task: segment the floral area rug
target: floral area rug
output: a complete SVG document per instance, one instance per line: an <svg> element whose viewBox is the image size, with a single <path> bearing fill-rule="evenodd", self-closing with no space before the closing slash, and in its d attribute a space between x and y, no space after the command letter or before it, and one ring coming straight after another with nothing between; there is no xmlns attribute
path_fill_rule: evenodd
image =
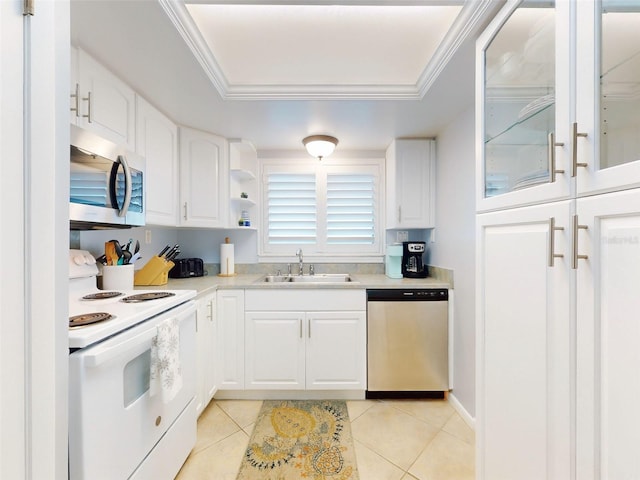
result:
<svg viewBox="0 0 640 480"><path fill-rule="evenodd" d="M320 480L359 480L347 408L345 401L264 401L247 448L237 479L242 480L295 480L299 479Z"/></svg>

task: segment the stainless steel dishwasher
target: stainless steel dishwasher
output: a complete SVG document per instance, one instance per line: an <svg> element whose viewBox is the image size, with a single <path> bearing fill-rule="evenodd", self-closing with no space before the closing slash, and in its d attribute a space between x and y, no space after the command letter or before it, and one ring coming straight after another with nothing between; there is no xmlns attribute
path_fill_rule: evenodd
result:
<svg viewBox="0 0 640 480"><path fill-rule="evenodd" d="M368 381L366 398L419 397L442 397L449 388L448 361L448 289L368 289L367 294L367 331Z"/></svg>

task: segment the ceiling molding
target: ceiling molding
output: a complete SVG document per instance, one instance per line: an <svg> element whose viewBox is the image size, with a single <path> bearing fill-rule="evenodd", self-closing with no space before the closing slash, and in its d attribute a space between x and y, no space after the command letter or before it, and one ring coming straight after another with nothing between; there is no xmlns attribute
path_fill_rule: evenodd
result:
<svg viewBox="0 0 640 480"><path fill-rule="evenodd" d="M460 13L415 84L399 85L341 85L331 84L303 85L238 85L230 84L188 11L183 0L158 0L163 9L187 45L222 98L237 100L309 100L328 99L421 100L462 44L481 27L490 14L495 10L496 0L482 0L465 3ZM231 3L235 4L324 5L337 5L335 0L317 0L313 2L287 1L215 1L216 4ZM461 1L404 1L392 2L395 6L428 5L461 5ZM338 2L345 5L390 5L389 1L352 1ZM213 3L209 0L190 0L190 3Z"/></svg>
<svg viewBox="0 0 640 480"><path fill-rule="evenodd" d="M479 29L483 28L486 22L492 17L498 3L505 3L494 0L482 0L466 3L460 13L447 33L417 82L420 99L424 96L451 59L466 40L472 37Z"/></svg>

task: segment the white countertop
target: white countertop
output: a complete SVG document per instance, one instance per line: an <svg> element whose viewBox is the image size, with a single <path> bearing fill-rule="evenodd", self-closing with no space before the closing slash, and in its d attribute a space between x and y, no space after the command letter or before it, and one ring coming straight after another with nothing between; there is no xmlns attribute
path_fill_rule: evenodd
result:
<svg viewBox="0 0 640 480"><path fill-rule="evenodd" d="M161 289L168 289L172 290L185 289L196 290L200 295L216 291L218 289L357 289L390 288L452 288L448 282L434 278L414 279L405 278L399 279L392 279L383 274L361 274L351 275L352 281L341 283L272 283L261 281L265 274L239 274L232 277L208 276L180 279L169 278L167 285L157 286L141 286L135 288L148 290Z"/></svg>

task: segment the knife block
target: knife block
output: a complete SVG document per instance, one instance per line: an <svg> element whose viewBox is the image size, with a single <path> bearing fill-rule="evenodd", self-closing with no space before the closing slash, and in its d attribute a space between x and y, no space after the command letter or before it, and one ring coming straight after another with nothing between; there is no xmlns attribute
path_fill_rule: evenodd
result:
<svg viewBox="0 0 640 480"><path fill-rule="evenodd" d="M154 256L139 270L135 272L134 279L134 285L139 286L164 285L168 283L168 273L175 264L171 261L167 261L164 259L157 256Z"/></svg>

